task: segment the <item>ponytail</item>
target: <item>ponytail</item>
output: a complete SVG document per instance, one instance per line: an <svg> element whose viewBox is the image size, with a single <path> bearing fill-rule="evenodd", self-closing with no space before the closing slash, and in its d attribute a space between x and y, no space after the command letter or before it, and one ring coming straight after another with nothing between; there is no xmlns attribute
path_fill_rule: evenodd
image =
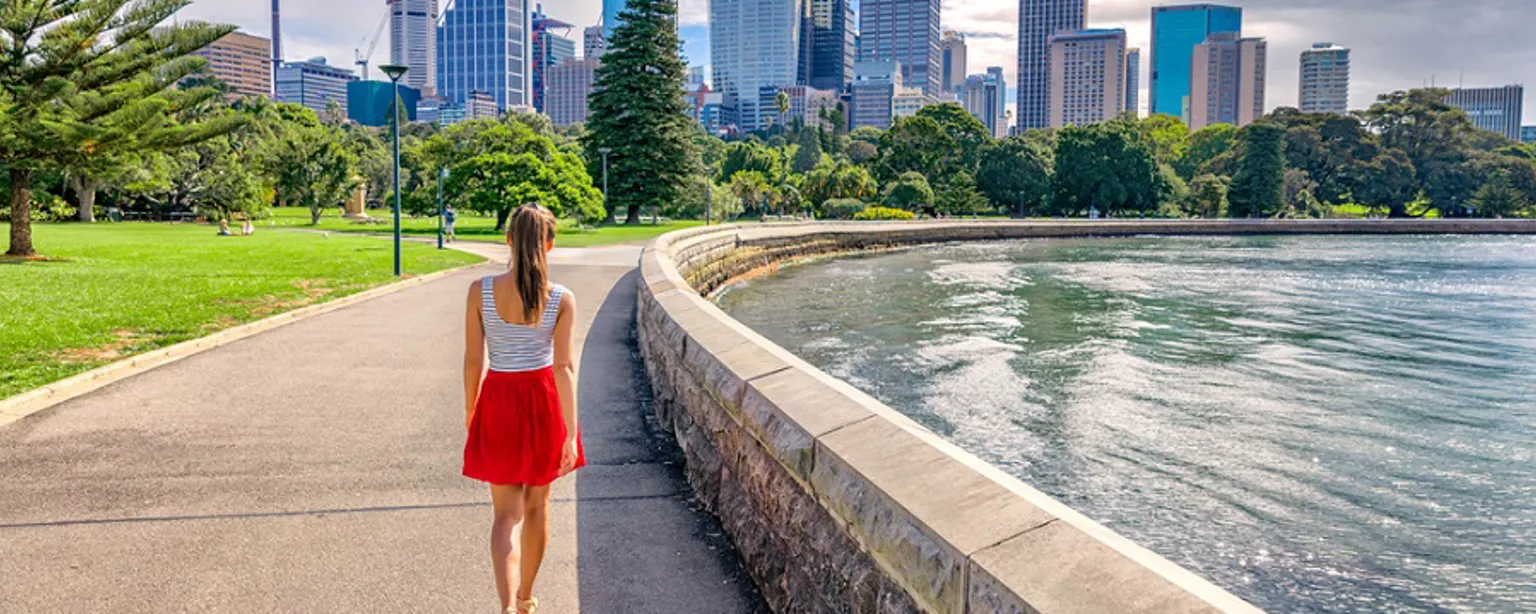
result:
<svg viewBox="0 0 1536 614"><path fill-rule="evenodd" d="M556 220L551 212L540 204L529 203L521 206L512 213L507 232L507 238L512 252L511 267L523 308L523 319L528 322L535 322L545 307L547 279L546 245L555 239L556 231Z"/></svg>

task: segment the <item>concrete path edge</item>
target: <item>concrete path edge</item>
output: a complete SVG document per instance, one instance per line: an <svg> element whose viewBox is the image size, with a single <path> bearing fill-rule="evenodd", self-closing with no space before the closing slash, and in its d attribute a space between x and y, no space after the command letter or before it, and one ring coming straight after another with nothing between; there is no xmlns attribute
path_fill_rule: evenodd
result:
<svg viewBox="0 0 1536 614"><path fill-rule="evenodd" d="M308 318L328 313L415 286L453 275L474 267L483 266L486 262L478 262L405 279L326 302L307 306L155 350L136 355L0 400L0 428L69 400L94 391L116 382L205 351L225 345Z"/></svg>

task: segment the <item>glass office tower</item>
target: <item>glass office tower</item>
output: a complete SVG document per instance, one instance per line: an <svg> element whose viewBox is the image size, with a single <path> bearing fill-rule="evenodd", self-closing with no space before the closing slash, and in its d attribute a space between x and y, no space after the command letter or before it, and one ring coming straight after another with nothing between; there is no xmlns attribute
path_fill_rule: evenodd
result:
<svg viewBox="0 0 1536 614"><path fill-rule="evenodd" d="M438 94L456 105L465 105L474 91L490 95L499 110L517 106L531 105L529 58L528 0L458 0L446 13L438 31L437 78Z"/></svg>
<svg viewBox="0 0 1536 614"><path fill-rule="evenodd" d="M1204 43L1211 35L1224 33L1237 34L1241 32L1242 20L1242 8L1210 4L1185 5L1153 7L1152 12L1152 26L1150 60L1149 112L1172 115L1188 121L1188 100L1191 89L1191 69L1195 46Z"/></svg>

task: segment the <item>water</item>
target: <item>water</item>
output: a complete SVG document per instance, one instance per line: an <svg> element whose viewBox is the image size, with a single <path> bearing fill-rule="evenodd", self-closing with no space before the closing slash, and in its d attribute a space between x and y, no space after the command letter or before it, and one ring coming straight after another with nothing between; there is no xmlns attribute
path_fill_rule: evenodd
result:
<svg viewBox="0 0 1536 614"><path fill-rule="evenodd" d="M976 454L1151 549L1273 612L1536 612L1536 239L1500 237L1238 237L1048 240L942 246L846 258L787 269L775 276L742 283L719 298L726 311L797 354L879 398Z"/></svg>

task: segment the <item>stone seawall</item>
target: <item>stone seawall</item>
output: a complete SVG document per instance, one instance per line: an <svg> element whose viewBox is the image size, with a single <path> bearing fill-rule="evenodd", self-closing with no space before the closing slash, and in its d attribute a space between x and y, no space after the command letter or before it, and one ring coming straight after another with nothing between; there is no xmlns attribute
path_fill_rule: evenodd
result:
<svg viewBox="0 0 1536 614"><path fill-rule="evenodd" d="M1133 543L962 450L876 400L793 355L729 317L702 296L737 276L782 260L835 252L962 240L1157 234L1536 233L1536 222L1494 220L1326 221L809 223L706 227L670 233L654 242L642 253L637 331L659 421L674 433L687 458L686 473L702 503L720 518L767 601L778 612L1064 613L1069 612L1258 612L1256 608L1194 574Z"/></svg>

